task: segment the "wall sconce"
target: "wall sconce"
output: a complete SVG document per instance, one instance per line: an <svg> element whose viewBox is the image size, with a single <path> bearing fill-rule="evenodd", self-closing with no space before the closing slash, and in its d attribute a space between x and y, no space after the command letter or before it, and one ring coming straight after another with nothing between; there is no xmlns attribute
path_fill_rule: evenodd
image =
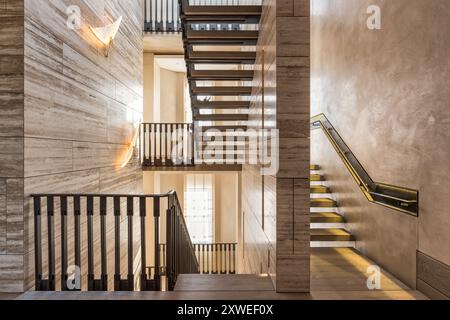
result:
<svg viewBox="0 0 450 320"><path fill-rule="evenodd" d="M104 44L106 48L105 57L109 56L110 49L112 45L114 39L120 27L122 20L122 16L120 16L115 22L109 25L102 27L95 28L91 27L90 28L94 35Z"/></svg>
<svg viewBox="0 0 450 320"><path fill-rule="evenodd" d="M135 129L135 131L131 141L128 149L120 166L120 168L125 168L131 160L133 156L135 150L137 146L140 135L140 124L138 124Z"/></svg>

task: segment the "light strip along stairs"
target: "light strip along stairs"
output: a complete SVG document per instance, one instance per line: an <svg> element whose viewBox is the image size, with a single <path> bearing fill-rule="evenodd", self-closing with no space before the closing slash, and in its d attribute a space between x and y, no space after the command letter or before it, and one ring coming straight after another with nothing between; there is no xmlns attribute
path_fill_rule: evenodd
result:
<svg viewBox="0 0 450 320"><path fill-rule="evenodd" d="M207 140L212 144L222 141L234 141L226 139L233 136L230 130L247 130L248 112L250 104L247 100L252 95L252 87L242 84L253 80L254 72L248 68L242 68L243 65L254 65L256 58L256 53L247 49L235 49L243 46L255 46L259 36L259 31L251 30L243 30L242 25L259 24L263 6L237 5L190 5L188 0L181 0L181 16L186 65L191 97L194 123L204 131L212 129L222 133L222 137L219 141L214 138ZM236 26L231 30L218 30L212 27L215 24L228 24ZM232 82L231 84L217 85L218 81ZM237 154L238 148L226 149ZM199 81L205 82L211 86L199 85ZM202 146L207 148L207 144Z"/></svg>
<svg viewBox="0 0 450 320"><path fill-rule="evenodd" d="M310 216L311 230L311 247L355 247L355 243L353 235L346 230L344 217L337 212L338 204L332 197L332 193L330 189L326 184L326 178L320 173L320 166L316 165L311 165L310 167L311 173L310 175L311 187L311 205L310 203L311 211Z"/></svg>

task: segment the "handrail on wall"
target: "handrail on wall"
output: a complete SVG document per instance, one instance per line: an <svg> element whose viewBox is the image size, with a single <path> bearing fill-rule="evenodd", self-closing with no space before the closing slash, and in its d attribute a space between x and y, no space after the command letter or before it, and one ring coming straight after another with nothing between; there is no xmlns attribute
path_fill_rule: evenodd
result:
<svg viewBox="0 0 450 320"><path fill-rule="evenodd" d="M311 118L311 130L322 129L328 139L342 160L368 201L414 216L418 217L418 191L402 187L394 186L382 183L374 182L339 134L324 114L320 114Z"/></svg>

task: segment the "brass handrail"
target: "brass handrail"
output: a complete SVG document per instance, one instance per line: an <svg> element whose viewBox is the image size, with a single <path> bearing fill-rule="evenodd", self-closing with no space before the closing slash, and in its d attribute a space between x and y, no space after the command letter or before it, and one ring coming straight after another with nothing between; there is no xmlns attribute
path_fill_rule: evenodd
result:
<svg viewBox="0 0 450 320"><path fill-rule="evenodd" d="M311 130L322 129L329 141L344 163L344 164L354 179L369 202L381 205L417 217L419 212L418 199L418 191L412 189L374 182L345 142L324 114L320 114L311 118Z"/></svg>

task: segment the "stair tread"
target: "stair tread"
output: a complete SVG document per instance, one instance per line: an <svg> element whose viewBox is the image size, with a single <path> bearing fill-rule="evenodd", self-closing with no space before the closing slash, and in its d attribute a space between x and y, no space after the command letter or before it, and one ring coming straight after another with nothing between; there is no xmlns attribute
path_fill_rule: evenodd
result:
<svg viewBox="0 0 450 320"><path fill-rule="evenodd" d="M215 130L221 131L232 130L243 130L243 131L247 130L247 126L242 126L243 125L239 126L204 126L200 127L202 131Z"/></svg>
<svg viewBox="0 0 450 320"><path fill-rule="evenodd" d="M310 170L320 170L320 166L318 165L310 165Z"/></svg>
<svg viewBox="0 0 450 320"><path fill-rule="evenodd" d="M253 87L241 86L215 86L213 87L197 87L192 90L194 94L199 95L221 95L232 96L251 95Z"/></svg>
<svg viewBox="0 0 450 320"><path fill-rule="evenodd" d="M337 205L336 201L332 200L334 199L324 198L312 198L311 200L310 198L311 207L336 207Z"/></svg>
<svg viewBox="0 0 450 320"><path fill-rule="evenodd" d="M310 177L310 181L324 181L324 176L319 174L311 174Z"/></svg>
<svg viewBox="0 0 450 320"><path fill-rule="evenodd" d="M233 59L231 60L240 59L256 60L256 52L252 51L192 51L188 53L188 58L192 60L201 59L217 60L228 59Z"/></svg>
<svg viewBox="0 0 450 320"><path fill-rule="evenodd" d="M310 190L312 194L324 194L331 193L330 189L326 186L320 185L315 185L310 187Z"/></svg>
<svg viewBox="0 0 450 320"><path fill-rule="evenodd" d="M185 7L183 14L186 17L201 16L205 15L212 16L231 16L229 17L238 16L260 16L262 13L262 6L248 5L222 6L214 5L216 6L200 5L189 5Z"/></svg>
<svg viewBox="0 0 450 320"><path fill-rule="evenodd" d="M346 236L351 235L348 231L344 229L332 228L328 228L324 229L311 229L310 232L313 235L344 235Z"/></svg>
<svg viewBox="0 0 450 320"><path fill-rule="evenodd" d="M202 109L231 109L244 108L248 109L250 106L250 101L193 101L191 105L195 108Z"/></svg>
<svg viewBox="0 0 450 320"><path fill-rule="evenodd" d="M248 115L248 114L203 114L201 115L197 115L194 117L195 121L247 121L249 116Z"/></svg>
<svg viewBox="0 0 450 320"><path fill-rule="evenodd" d="M344 229L339 229L332 228L328 229L311 229L310 232L311 237L311 241L354 241L354 239L353 235Z"/></svg>
<svg viewBox="0 0 450 320"><path fill-rule="evenodd" d="M256 45L259 35L259 31L216 31L214 30L206 31L188 30L184 39L185 43L190 47L197 45L197 46L212 45L252 45L250 46Z"/></svg>
<svg viewBox="0 0 450 320"><path fill-rule="evenodd" d="M341 223L345 222L345 221L344 217L336 213L332 212L314 212L310 214L312 224L313 223Z"/></svg>
<svg viewBox="0 0 450 320"><path fill-rule="evenodd" d="M241 31L243 30L235 31L209 30L188 30L187 33L187 39L206 39L210 40L217 39L236 39L240 40L242 39L246 40L248 39L252 40L253 39L257 40L259 35L259 31Z"/></svg>
<svg viewBox="0 0 450 320"><path fill-rule="evenodd" d="M196 70L191 72L190 79L195 80L201 80L205 81L210 80L241 80L243 81L248 80L252 80L254 75L254 71L236 70Z"/></svg>

